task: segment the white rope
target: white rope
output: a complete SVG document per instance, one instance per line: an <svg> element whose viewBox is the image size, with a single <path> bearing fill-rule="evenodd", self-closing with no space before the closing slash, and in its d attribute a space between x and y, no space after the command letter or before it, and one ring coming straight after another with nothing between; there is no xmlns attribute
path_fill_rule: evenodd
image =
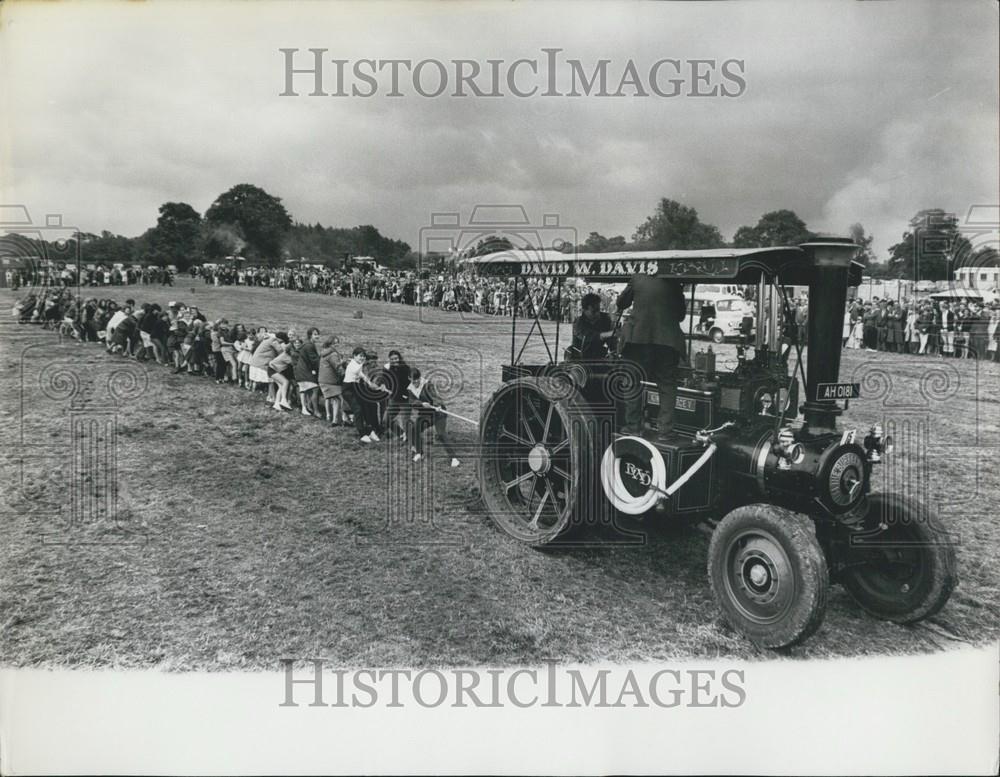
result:
<svg viewBox="0 0 1000 777"><path fill-rule="evenodd" d="M657 484L665 479L665 470L663 457L653 445L641 437L631 437L650 450L652 470L648 490L642 497L634 498L625 495L618 470L620 459L615 454L615 445L609 446L601 461L601 482L605 494L618 510L631 515L641 514L652 508L659 499L670 498L692 478L716 452L718 446L712 442L697 460L676 480L664 489Z"/></svg>
<svg viewBox="0 0 1000 777"><path fill-rule="evenodd" d="M464 421L478 427L479 423L474 420L436 406L426 402L420 402L424 406L451 417Z"/></svg>
<svg viewBox="0 0 1000 777"><path fill-rule="evenodd" d="M716 443L711 443L695 463L673 483L665 489L656 489L669 498L692 478L708 460L713 456L717 449Z"/></svg>

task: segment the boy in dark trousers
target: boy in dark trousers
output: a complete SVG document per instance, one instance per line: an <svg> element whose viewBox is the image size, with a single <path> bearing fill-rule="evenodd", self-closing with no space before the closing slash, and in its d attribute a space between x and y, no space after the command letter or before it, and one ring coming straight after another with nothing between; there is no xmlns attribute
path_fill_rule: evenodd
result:
<svg viewBox="0 0 1000 777"><path fill-rule="evenodd" d="M423 432L432 425L435 431L435 441L443 446L450 457L450 467L457 467L461 464L446 436L447 415L440 411L446 409L435 387L430 381L424 380L419 369L414 368L411 373L412 381L408 388L412 408L409 435L414 453L413 462L419 462L423 457Z"/></svg>

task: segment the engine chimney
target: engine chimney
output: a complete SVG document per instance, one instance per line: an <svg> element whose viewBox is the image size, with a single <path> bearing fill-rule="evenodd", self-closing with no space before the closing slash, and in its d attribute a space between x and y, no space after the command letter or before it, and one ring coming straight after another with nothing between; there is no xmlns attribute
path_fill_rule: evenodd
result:
<svg viewBox="0 0 1000 777"><path fill-rule="evenodd" d="M848 238L818 237L800 246L811 259L813 270L809 291L807 369L806 400L802 408L805 419L805 433L813 435L836 432L836 418L842 411L835 400L817 400L817 388L820 383L838 383L842 349L842 334L851 261L858 251L858 246Z"/></svg>

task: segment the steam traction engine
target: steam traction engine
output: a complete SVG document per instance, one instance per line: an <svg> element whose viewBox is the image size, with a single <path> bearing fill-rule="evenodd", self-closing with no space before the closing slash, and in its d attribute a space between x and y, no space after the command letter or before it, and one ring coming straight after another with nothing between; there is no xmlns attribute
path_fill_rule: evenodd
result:
<svg viewBox="0 0 1000 777"><path fill-rule="evenodd" d="M532 277L560 296L564 278L626 283L633 274L645 273L694 285L703 281L757 286L754 342L741 344L733 371L716 371L713 353L701 354L685 366L676 399L675 431L666 438L619 434L624 402L643 392L648 426L654 427L658 394L633 364L614 358L590 362L558 361L536 317L527 337L539 331L549 358L542 363L522 363L526 342L515 357L516 317L512 329L510 364L503 367L503 384L486 403L481 420L480 488L491 517L506 533L535 548L571 545L610 527L627 533L621 515L666 521L715 521L708 557L709 581L720 609L732 625L761 647L780 648L803 641L821 625L830 581L841 583L864 609L878 617L900 623L913 623L942 609L956 583L954 548L940 521L921 504L902 495L871 493L872 472L893 447L878 425L866 430L838 429L839 399L856 398L858 386L838 383L846 289L861 280L855 245L842 238L819 238L796 247L584 254L514 249L475 259L479 273L514 279L515 297L524 293ZM791 328L784 347L779 324L787 307L785 285L809 286L807 365Z"/></svg>

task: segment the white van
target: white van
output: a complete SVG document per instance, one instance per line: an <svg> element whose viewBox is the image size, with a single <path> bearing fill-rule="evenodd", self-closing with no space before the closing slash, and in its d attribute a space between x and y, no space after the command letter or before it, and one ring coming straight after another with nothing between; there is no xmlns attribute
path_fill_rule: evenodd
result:
<svg viewBox="0 0 1000 777"><path fill-rule="evenodd" d="M700 286L696 288L693 301L689 293L687 296L687 318L682 324L685 335L690 331L696 336L705 337L716 343L721 343L728 339L737 339L741 334L740 328L745 317L753 318L755 313L753 304L745 300L742 296L726 291L707 291ZM714 307L714 316L711 315L711 307Z"/></svg>
<svg viewBox="0 0 1000 777"><path fill-rule="evenodd" d="M699 284L696 293L696 297L701 296L729 296L744 297L742 287L737 285L703 284Z"/></svg>

